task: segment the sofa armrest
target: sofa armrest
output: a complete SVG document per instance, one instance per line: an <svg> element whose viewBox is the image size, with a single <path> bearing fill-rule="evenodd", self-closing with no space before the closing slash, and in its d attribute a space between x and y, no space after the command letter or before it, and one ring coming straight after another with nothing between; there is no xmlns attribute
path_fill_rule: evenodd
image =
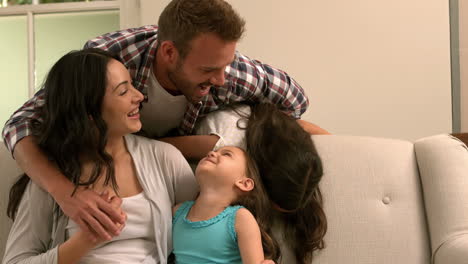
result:
<svg viewBox="0 0 468 264"><path fill-rule="evenodd" d="M468 256L468 148L463 142L449 135L439 135L422 139L415 142L415 150L419 168L421 180L423 188L424 200L430 234L432 253L432 262L436 264L459 264L466 263Z"/></svg>

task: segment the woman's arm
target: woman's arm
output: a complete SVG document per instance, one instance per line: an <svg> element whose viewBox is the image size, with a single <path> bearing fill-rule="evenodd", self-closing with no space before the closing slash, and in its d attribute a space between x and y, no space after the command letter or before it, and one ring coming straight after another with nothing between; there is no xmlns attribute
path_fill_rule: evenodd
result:
<svg viewBox="0 0 468 264"><path fill-rule="evenodd" d="M80 230L77 232L65 242L59 246L58 251L58 264L71 264L76 263L83 257L92 249L96 247L106 240L99 239L96 241L91 240L88 234ZM120 207L122 203L122 200L116 196L109 198L108 191L100 195L105 201L109 201L109 205L118 211L121 217L123 217L126 221L126 215ZM119 233L123 229L124 225L122 224L116 224L119 229Z"/></svg>
<svg viewBox="0 0 468 264"><path fill-rule="evenodd" d="M187 201L195 199L199 189L193 172L187 161L179 150L175 147L169 144L165 144L160 142L157 142L153 149L154 151L154 157L161 168L165 168L163 177L167 177L167 188L174 205Z"/></svg>
<svg viewBox="0 0 468 264"><path fill-rule="evenodd" d="M58 169L45 155L38 146L32 136L27 136L17 143L14 152L14 156L19 166L32 180L51 194L60 206L64 213L77 223L81 229L86 231L90 236L93 232L87 227L90 226L95 232L95 239L108 239L112 236L116 235L118 229L114 222L118 222L122 223L124 221L115 209L102 199L94 191L84 188L79 188L73 197L71 194L75 187Z"/></svg>
<svg viewBox="0 0 468 264"><path fill-rule="evenodd" d="M52 248L51 246L53 230L55 218L54 213L55 204L52 197L35 184L30 182L24 193L21 201L6 244L5 255L2 263L8 264L13 263L24 264L22 263L41 264L53 264L58 263L58 246Z"/></svg>
<svg viewBox="0 0 468 264"><path fill-rule="evenodd" d="M241 254L242 263L247 264L257 264L261 263L264 259L264 255L262 246L261 235L259 227L253 215L246 208L242 208L237 211L235 227L237 235L239 249Z"/></svg>
<svg viewBox="0 0 468 264"><path fill-rule="evenodd" d="M72 264L76 263L83 257L92 249L98 244L92 241L91 241L87 235L83 231L79 231L58 247L58 264Z"/></svg>
<svg viewBox="0 0 468 264"><path fill-rule="evenodd" d="M19 264L63 264L75 263L103 240L93 242L85 232L79 231L64 243L52 248L53 239L52 235L60 230L53 230L61 221L65 221L65 217L57 217L54 213L56 206L52 197L37 185L31 181L24 193L20 204L8 238L5 250L5 255L2 263L8 264L12 263ZM121 203L121 199L111 199L109 204L114 208L121 211L121 217L126 218L125 214L119 209ZM103 194L100 198L107 199L107 194ZM66 234L57 234L58 239Z"/></svg>

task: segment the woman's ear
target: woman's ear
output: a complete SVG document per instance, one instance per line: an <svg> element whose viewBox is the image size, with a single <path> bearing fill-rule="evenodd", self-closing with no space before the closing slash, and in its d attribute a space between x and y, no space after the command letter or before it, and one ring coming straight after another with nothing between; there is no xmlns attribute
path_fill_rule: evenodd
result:
<svg viewBox="0 0 468 264"><path fill-rule="evenodd" d="M235 185L242 191L247 192L253 190L253 189L255 185L253 179L249 178L244 178L237 181L236 181Z"/></svg>

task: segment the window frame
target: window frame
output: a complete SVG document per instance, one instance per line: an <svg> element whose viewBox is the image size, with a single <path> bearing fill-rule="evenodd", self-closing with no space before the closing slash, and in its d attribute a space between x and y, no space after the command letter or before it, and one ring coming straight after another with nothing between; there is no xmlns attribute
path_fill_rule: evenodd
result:
<svg viewBox="0 0 468 264"><path fill-rule="evenodd" d="M110 11L121 10L121 3L118 1L93 1L89 2L78 2L56 3L42 4L20 5L4 7L0 8L0 17L9 16L19 16L23 15L27 16L27 28L26 32L27 36L28 62L28 94L29 98L33 97L35 92L35 73L36 69L35 60L35 52L36 48L35 43L35 27L34 16L37 14L56 14L74 12L105 11Z"/></svg>

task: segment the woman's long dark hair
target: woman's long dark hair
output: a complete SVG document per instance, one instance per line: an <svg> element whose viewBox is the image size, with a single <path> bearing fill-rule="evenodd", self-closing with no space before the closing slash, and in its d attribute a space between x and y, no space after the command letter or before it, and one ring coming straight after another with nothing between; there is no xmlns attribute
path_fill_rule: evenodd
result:
<svg viewBox="0 0 468 264"><path fill-rule="evenodd" d="M266 191L271 201L280 208L279 213L283 229L283 234L286 242L294 251L297 263L311 263L314 251L324 248L324 238L327 228L327 222L323 207L322 196L318 184L322 177L323 173L321 160L317 152L310 135L304 131L294 118L288 116L269 103L253 106L247 127L246 136L247 151L257 165ZM265 221L271 221L271 217Z"/></svg>
<svg viewBox="0 0 468 264"><path fill-rule="evenodd" d="M113 188L117 190L112 157L104 150L107 140L107 127L101 115L102 104L106 89L107 79L107 67L110 60L119 58L99 49L87 49L79 51L73 51L65 55L55 63L48 74L42 88L44 92L44 104L39 111L42 122L35 122L32 126L32 133L38 145L45 154L75 186L87 186L94 183L105 172L105 185L111 184ZM21 199L30 180L24 173L14 184L10 190L7 215L14 220ZM90 177L85 183L81 180L83 161L92 161L94 165Z"/></svg>

